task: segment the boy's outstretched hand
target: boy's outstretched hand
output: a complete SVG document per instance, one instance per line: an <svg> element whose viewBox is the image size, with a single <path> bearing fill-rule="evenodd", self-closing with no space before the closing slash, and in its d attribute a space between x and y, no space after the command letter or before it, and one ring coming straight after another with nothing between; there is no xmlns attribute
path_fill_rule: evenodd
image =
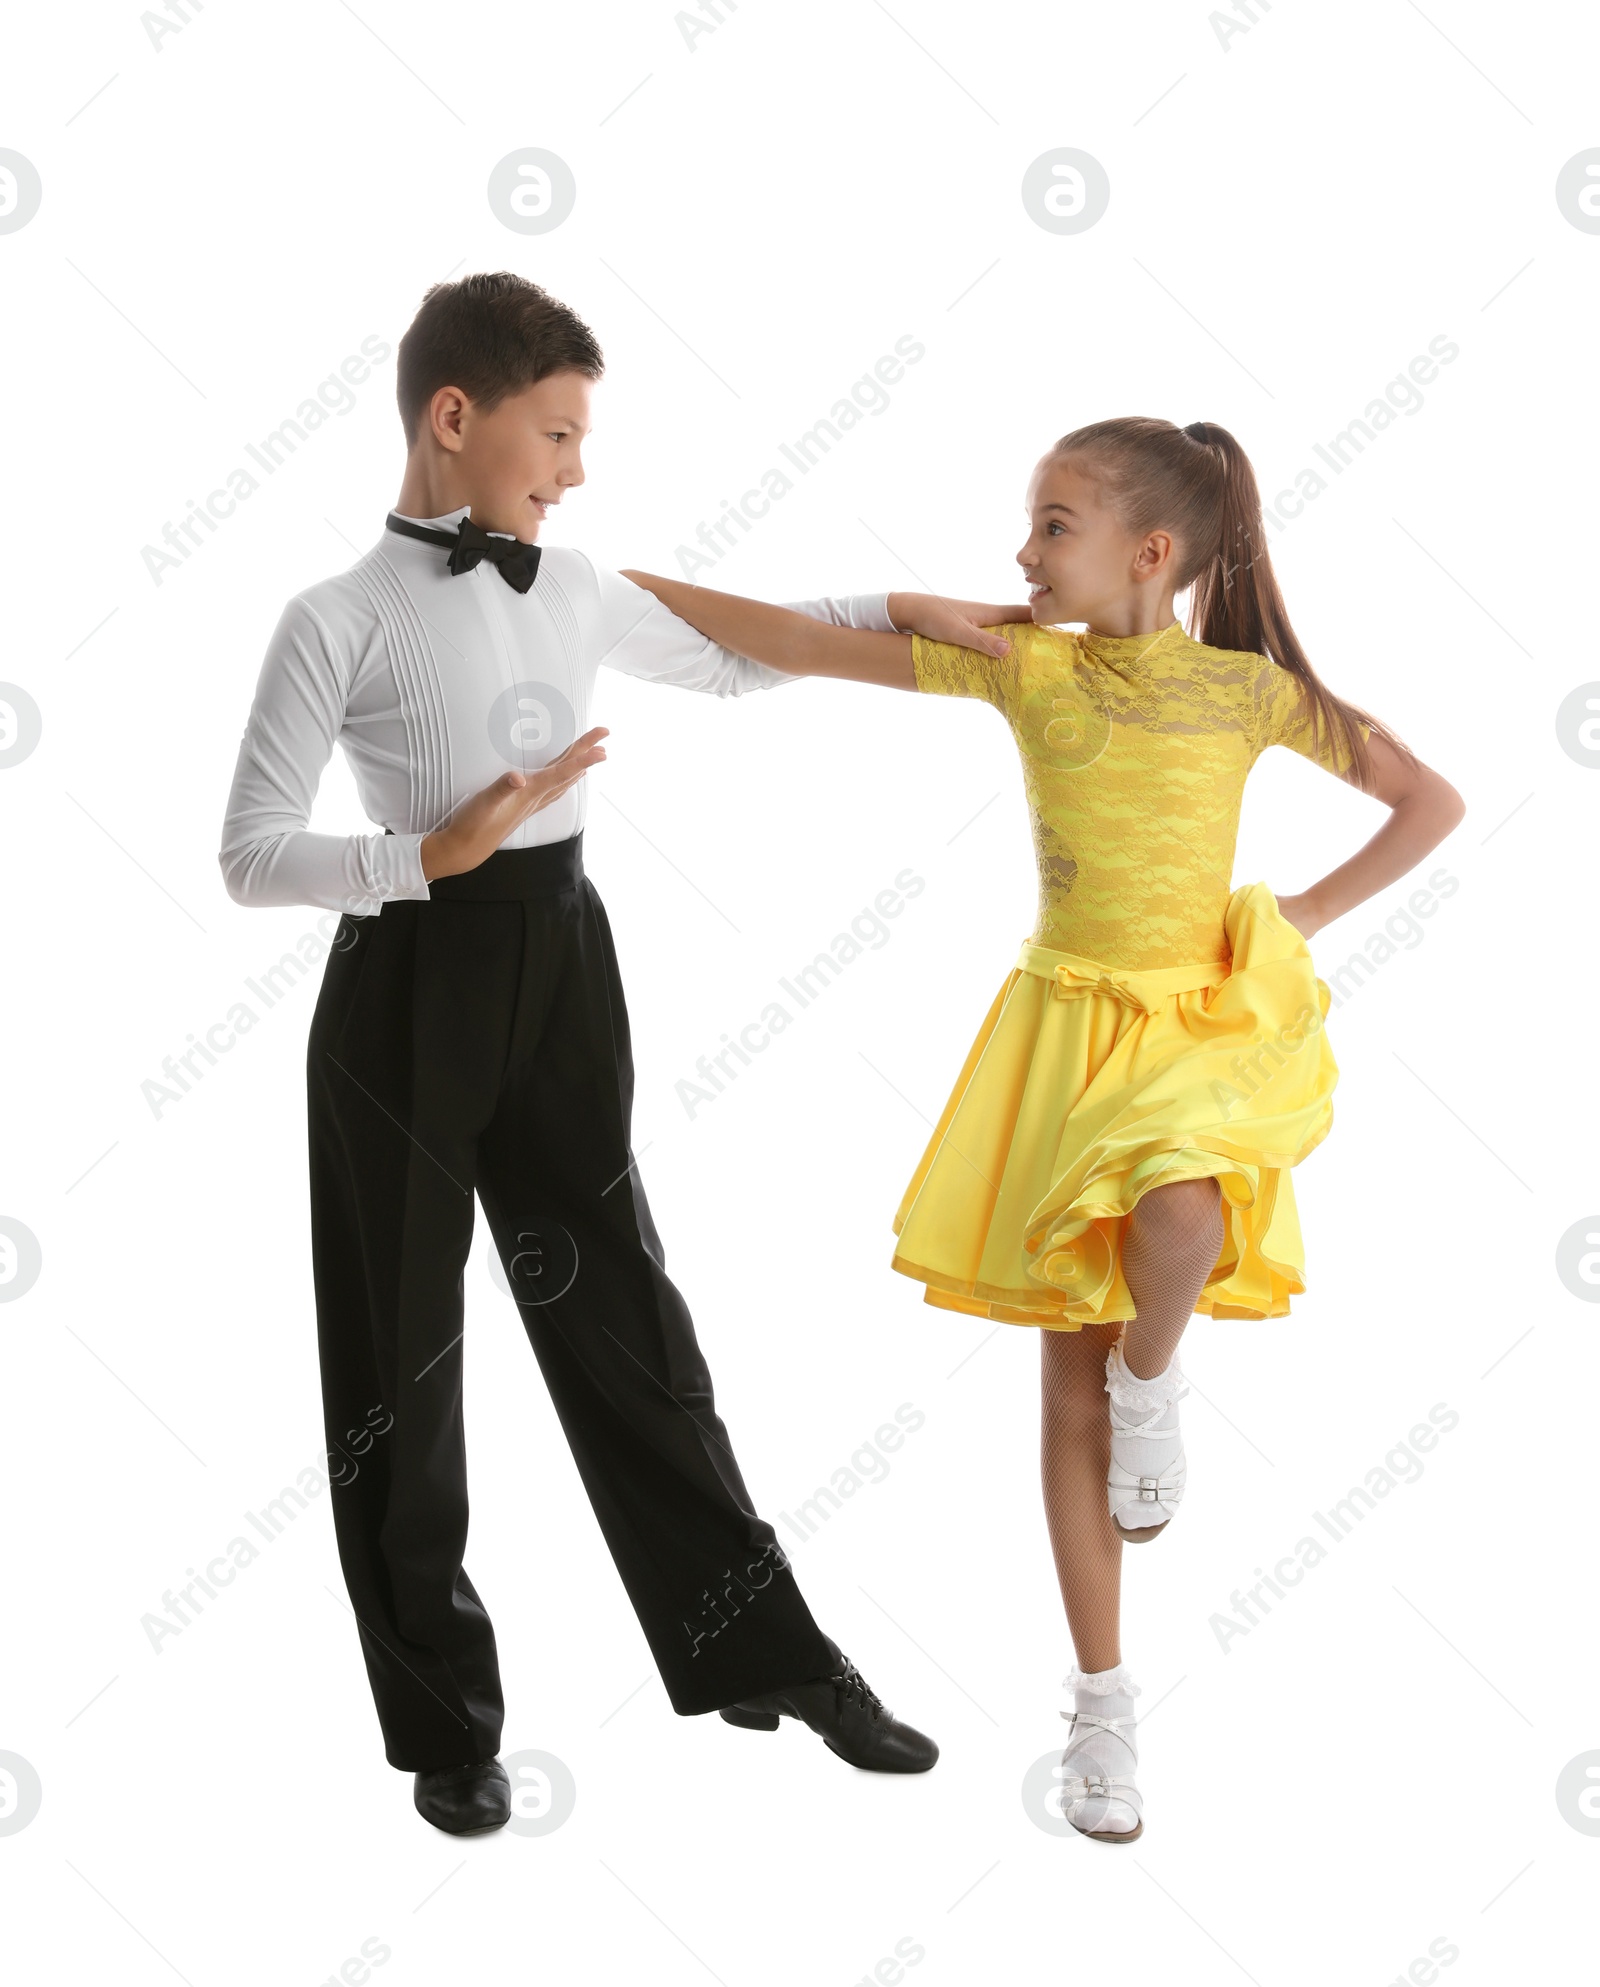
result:
<svg viewBox="0 0 1600 1987"><path fill-rule="evenodd" d="M943 643L970 648L998 657L1009 653L1009 642L995 630L1002 624L1032 624L1032 609L1026 604L998 605L956 600L930 594L896 592L888 595L888 614L898 630Z"/></svg>
<svg viewBox="0 0 1600 1987"><path fill-rule="evenodd" d="M599 741L608 735L608 727L595 727L580 737L548 765L530 774L512 770L461 804L444 827L424 836L421 846L423 875L428 880L474 869L493 853L528 816L551 804L580 779L590 766L604 761L606 754Z"/></svg>

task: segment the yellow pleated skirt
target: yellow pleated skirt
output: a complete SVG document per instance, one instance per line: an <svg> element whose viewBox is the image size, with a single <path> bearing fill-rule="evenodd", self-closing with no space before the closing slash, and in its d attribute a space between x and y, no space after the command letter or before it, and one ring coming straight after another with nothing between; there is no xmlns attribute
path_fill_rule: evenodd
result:
<svg viewBox="0 0 1600 1987"><path fill-rule="evenodd" d="M1126 1220L1145 1191L1179 1180L1212 1175L1219 1182L1226 1241L1195 1308L1208 1316L1257 1319L1287 1315L1290 1297L1305 1291L1303 1248L1290 1173L1330 1131L1337 1066L1323 1026L1331 1000L1302 935L1284 918L1265 883L1234 890L1225 915L1230 960L1130 972L1062 951L1026 944L985 1019L895 1217L892 1268L924 1283L929 1304L1004 1321L1067 1330L1132 1318L1135 1307L1120 1266Z"/></svg>

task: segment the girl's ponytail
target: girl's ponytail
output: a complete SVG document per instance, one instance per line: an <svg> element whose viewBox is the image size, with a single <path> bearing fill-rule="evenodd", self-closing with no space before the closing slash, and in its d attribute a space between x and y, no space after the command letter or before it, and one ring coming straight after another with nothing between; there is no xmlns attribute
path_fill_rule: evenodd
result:
<svg viewBox="0 0 1600 1987"><path fill-rule="evenodd" d="M1137 534L1161 526L1174 533L1179 561L1174 590L1190 589L1190 635L1209 647L1267 656L1301 680L1312 713L1314 745L1319 752L1330 736L1348 751L1359 786L1371 790L1372 764L1357 719L1414 763L1414 756L1389 727L1364 710L1336 696L1319 678L1295 636L1271 565L1258 486L1250 461L1233 434L1216 424L1197 421L1182 429L1162 420L1129 417L1096 423L1061 438L1050 453L1085 458L1085 466L1103 485L1109 505L1125 528Z"/></svg>

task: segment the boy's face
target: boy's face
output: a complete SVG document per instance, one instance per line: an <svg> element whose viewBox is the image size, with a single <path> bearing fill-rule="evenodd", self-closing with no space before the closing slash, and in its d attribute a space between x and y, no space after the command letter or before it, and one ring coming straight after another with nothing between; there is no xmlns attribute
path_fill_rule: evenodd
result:
<svg viewBox="0 0 1600 1987"><path fill-rule="evenodd" d="M433 439L452 455L453 480L474 521L485 530L510 532L523 542L535 541L549 508L585 479L580 446L590 427L590 378L573 370L555 373L485 410L452 387L435 394L431 409Z"/></svg>

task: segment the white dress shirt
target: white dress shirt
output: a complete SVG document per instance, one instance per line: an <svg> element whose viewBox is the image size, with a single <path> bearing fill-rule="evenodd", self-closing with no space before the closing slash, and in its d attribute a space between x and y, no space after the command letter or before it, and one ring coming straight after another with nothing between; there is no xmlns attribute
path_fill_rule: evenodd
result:
<svg viewBox="0 0 1600 1987"><path fill-rule="evenodd" d="M723 697L799 680L713 643L638 586L570 547L542 547L535 584L520 595L487 558L463 575L448 572L448 549L389 531L349 570L291 598L270 641L240 749L218 856L229 896L247 905L312 904L358 916L373 915L390 899L428 899L420 852L422 837L509 769L541 768L592 726L591 703L598 666ZM319 779L336 743L343 748L367 816L389 832L343 837L310 832L308 825ZM502 846L523 847L569 839L585 824L586 780L578 780L560 799L527 817ZM885 594L791 604L799 611L841 625L892 633ZM465 505L445 516L413 521L452 531L470 509Z"/></svg>

